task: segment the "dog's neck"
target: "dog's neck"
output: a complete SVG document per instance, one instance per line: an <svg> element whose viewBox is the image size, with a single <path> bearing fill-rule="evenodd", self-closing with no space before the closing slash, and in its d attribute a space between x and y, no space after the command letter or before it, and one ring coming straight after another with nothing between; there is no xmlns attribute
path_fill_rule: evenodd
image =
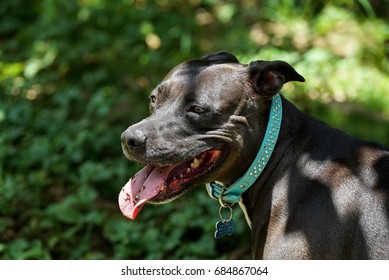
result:
<svg viewBox="0 0 389 280"><path fill-rule="evenodd" d="M241 195L251 187L261 175L270 159L276 145L282 121L282 101L281 96L278 94L273 97L271 104L267 127L259 150L258 151L256 156L247 170L244 175L228 186L221 185L216 182L212 182L207 185L208 192L211 197L219 199L221 206L228 204L233 205L241 200Z"/></svg>
<svg viewBox="0 0 389 280"><path fill-rule="evenodd" d="M275 149L264 171L252 187L242 195L242 208L247 220L251 222L256 219L256 215L265 211L270 207L269 201L266 200L273 187L280 178L283 173L277 170L286 169L282 166L289 166L291 162L297 159L304 148L305 143L309 142L308 136L304 128L308 127L308 124L303 124L304 121L309 121L311 117L307 118L295 117L306 113L303 113L287 100L282 97L283 105L283 116L281 128ZM297 138L292 135L306 135L306 138L298 140L292 140Z"/></svg>

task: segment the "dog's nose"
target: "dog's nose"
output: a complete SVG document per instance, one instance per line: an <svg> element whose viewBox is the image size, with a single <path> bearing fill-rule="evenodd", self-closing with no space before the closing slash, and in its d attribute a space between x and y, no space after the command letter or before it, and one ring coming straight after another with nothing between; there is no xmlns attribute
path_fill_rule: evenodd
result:
<svg viewBox="0 0 389 280"><path fill-rule="evenodd" d="M146 137L141 130L135 130L131 131L127 130L122 133L121 138L122 144L126 146L128 149L133 150L138 148L144 145L146 141Z"/></svg>

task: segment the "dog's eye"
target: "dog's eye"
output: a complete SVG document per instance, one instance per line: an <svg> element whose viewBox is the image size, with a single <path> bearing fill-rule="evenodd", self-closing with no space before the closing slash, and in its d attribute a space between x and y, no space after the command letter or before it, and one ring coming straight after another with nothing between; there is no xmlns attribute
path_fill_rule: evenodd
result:
<svg viewBox="0 0 389 280"><path fill-rule="evenodd" d="M206 110L198 106L193 106L189 109L191 110L189 111L197 114L201 114L206 112Z"/></svg>

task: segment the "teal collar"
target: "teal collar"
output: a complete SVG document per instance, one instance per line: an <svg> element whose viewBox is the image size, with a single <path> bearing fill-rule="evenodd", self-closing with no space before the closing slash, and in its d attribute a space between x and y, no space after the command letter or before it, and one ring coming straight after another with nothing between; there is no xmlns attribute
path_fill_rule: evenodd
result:
<svg viewBox="0 0 389 280"><path fill-rule="evenodd" d="M275 147L280 130L282 118L282 101L279 93L272 98L269 120L264 138L256 157L249 168L244 175L232 184L228 186L223 186L215 182L207 183L207 189L209 194L212 198L219 199L220 205L225 205L227 204L232 205L240 201L241 195L255 183L265 168Z"/></svg>

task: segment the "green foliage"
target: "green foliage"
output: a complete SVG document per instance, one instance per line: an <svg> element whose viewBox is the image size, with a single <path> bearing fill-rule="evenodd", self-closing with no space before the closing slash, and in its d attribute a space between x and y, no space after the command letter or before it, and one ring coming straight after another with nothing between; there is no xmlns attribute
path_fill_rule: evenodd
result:
<svg viewBox="0 0 389 280"><path fill-rule="evenodd" d="M54 0L30 1L15 0L0 2L0 186L0 259L216 259L249 257L250 234L240 210L235 209L236 232L233 237L217 241L213 237L218 214L217 202L210 200L203 188L198 188L175 202L157 207L146 206L136 221L127 221L117 208L117 195L130 176L140 168L137 164L126 160L121 152L120 135L125 128L147 115L148 93L174 65L186 59L200 56L207 52L223 49L233 52L245 63L255 59L283 59L294 65L307 80L305 84L289 84L283 92L301 108L357 136L389 145L389 76L388 49L389 25L380 18L387 5L374 6L367 1L338 0L334 1L236 1L196 0L185 1L107 0L82 0L76 1Z"/></svg>

